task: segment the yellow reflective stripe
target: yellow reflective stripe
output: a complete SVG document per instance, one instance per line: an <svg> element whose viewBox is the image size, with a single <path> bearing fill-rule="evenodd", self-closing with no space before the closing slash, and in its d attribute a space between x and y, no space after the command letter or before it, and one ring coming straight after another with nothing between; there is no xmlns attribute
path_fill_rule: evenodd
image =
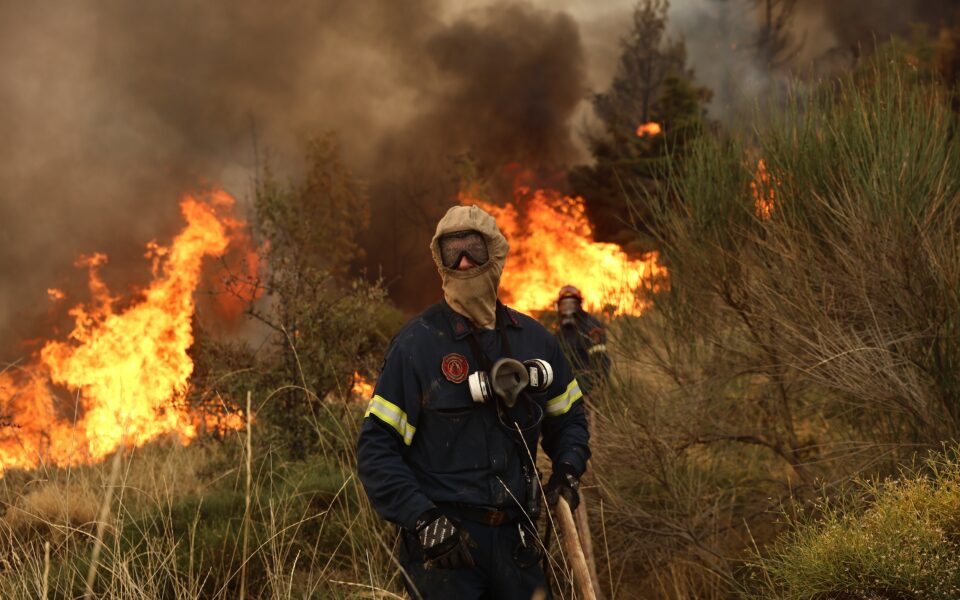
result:
<svg viewBox="0 0 960 600"><path fill-rule="evenodd" d="M548 401L546 405L546 412L548 416L559 416L568 412L575 402L582 397L582 392L576 379L572 379L563 393Z"/></svg>
<svg viewBox="0 0 960 600"><path fill-rule="evenodd" d="M416 428L408 423L407 414L397 406L376 394L370 401L364 417L371 415L375 416L398 432L403 439L406 445L411 445Z"/></svg>
<svg viewBox="0 0 960 600"><path fill-rule="evenodd" d="M605 344L598 344L593 346L588 350L588 354L592 354L598 352L604 351L605 353L606 349Z"/></svg>

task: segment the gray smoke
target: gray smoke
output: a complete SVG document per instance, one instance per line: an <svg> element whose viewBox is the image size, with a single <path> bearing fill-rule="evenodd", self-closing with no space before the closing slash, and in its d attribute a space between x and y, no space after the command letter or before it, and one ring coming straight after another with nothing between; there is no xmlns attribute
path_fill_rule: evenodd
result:
<svg viewBox="0 0 960 600"><path fill-rule="evenodd" d="M859 57L876 43L888 40L893 35L908 36L918 24L935 33L938 27L955 24L960 0L798 0L784 27L785 51L772 58L757 49L764 19L765 2L756 0L671 0L669 31L685 40L698 81L715 91L710 110L711 115L730 125L738 125L772 98L780 97L794 78L830 76L851 68ZM788 0L773 0L774 17Z"/></svg>
<svg viewBox="0 0 960 600"><path fill-rule="evenodd" d="M437 31L426 41L427 74L438 84L415 118L384 142L378 162L384 168L373 183L374 208L368 269L380 268L399 304L412 310L441 297L435 268L426 250L437 221L457 193L457 161L469 160L471 168L494 178L501 167L515 162L529 169L559 169L579 158L570 122L576 108L587 96L578 27L569 16L517 4L503 4L477 10Z"/></svg>
<svg viewBox="0 0 960 600"><path fill-rule="evenodd" d="M800 3L801 21L808 19L810 24L798 23L798 29L802 27L809 39L811 53L855 53L858 47L869 48L876 41L884 41L892 35L907 36L913 27L920 25L936 31L938 27L954 25L960 8L960 0L873 0L867 4L850 0L837 1L825 0L810 0Z"/></svg>
<svg viewBox="0 0 960 600"><path fill-rule="evenodd" d="M307 138L331 129L338 132L347 162L369 182L374 204L366 267L372 276L382 270L397 298L412 309L437 296L439 290L425 247L435 218L457 193L457 174L467 166L487 175L512 162L547 172L584 159L583 146L571 129L589 116L587 95L604 90L612 75L633 1L541 0L492 4L487 0L293 0L281 3L235 0L140 2L109 0L58 4L0 0L0 235L0 336L1 358L16 358L26 351L17 342L63 322L47 298L47 287L64 287L74 301L83 297L85 276L72 265L78 255L99 251L111 255L105 277L115 289L145 282L144 244L151 238L166 242L181 224L176 201L181 193L219 184L248 201L256 145L283 175L297 173ZM749 110L755 100L773 95L792 73L814 66L825 71L851 65L853 49L907 30L913 21L936 26L952 20L958 0L801 0L788 30L801 47L788 63L772 68L750 50L762 21L753 0L672 0L670 31L686 40L697 79L716 91L710 115L728 120Z"/></svg>
<svg viewBox="0 0 960 600"><path fill-rule="evenodd" d="M52 4L0 0L0 132L0 226L4 238L0 250L0 341L3 358L14 358L29 350L15 343L58 322L46 294L47 287L64 287L73 302L83 297L85 278L72 264L79 255L99 251L110 254L105 276L114 288L143 283L148 273L142 255L147 240L167 241L181 225L177 204L181 193L221 185L248 201L256 146L283 175L297 172L307 138L332 129L338 133L347 162L372 186L375 222L368 254L372 270L381 266L395 286L422 289L436 280L410 282L409 263L430 264L425 247L395 270L397 256L382 238L401 221L387 219L390 209L403 214L415 233L455 196L450 157L470 153L485 169L516 160L535 166L560 164L577 156L568 121L584 95L582 53L576 23L564 14L523 4L503 4L471 10L439 0L376 1L308 0L274 3L245 0L138 2L118 0ZM406 241L406 230L393 235Z"/></svg>

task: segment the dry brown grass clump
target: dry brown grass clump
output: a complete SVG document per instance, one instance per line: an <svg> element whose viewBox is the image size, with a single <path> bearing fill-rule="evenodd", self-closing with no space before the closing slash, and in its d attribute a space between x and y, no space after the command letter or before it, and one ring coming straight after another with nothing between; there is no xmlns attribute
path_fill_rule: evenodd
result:
<svg viewBox="0 0 960 600"><path fill-rule="evenodd" d="M24 541L35 537L52 542L61 540L76 530L91 530L99 509L100 503L96 490L87 485L88 482L70 482L49 481L36 483L10 504L0 521L4 530L12 537Z"/></svg>

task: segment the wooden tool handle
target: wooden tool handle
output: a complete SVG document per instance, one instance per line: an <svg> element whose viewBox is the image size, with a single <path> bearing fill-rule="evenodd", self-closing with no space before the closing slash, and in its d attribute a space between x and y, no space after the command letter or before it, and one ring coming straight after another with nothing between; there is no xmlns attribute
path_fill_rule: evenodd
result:
<svg viewBox="0 0 960 600"><path fill-rule="evenodd" d="M566 499L561 496L556 505L556 514L563 540L565 552L572 565L574 583L581 599L586 600L596 600L592 583L584 554L580 542L572 512Z"/></svg>

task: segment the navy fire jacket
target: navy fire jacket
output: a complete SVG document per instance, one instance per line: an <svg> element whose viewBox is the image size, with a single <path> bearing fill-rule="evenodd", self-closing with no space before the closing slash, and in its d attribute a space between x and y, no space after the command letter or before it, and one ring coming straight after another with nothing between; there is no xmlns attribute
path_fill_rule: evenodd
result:
<svg viewBox="0 0 960 600"><path fill-rule="evenodd" d="M559 326L556 335L559 343L572 367L584 394L589 396L592 391L609 377L611 363L606 346L606 336L603 325L599 320L581 309L575 315L575 326Z"/></svg>
<svg viewBox="0 0 960 600"><path fill-rule="evenodd" d="M511 358L522 361L535 358L547 360L554 370L554 382L544 394L526 394L500 419L492 403L473 402L466 377L480 368L480 359L474 356L468 338L473 330L469 321L441 301L410 321L394 338L388 350L360 431L357 450L359 477L374 508L385 519L411 530L421 514L437 505L456 504L517 512L527 502L524 466L529 463L528 450L536 458L538 438L554 465L566 462L582 475L590 455L587 426L580 388L554 336L533 319L497 303L497 330L480 330L478 344L491 363L503 356L501 335L507 335ZM523 439L507 430L515 422L524 430ZM540 426L533 426L542 410Z"/></svg>

